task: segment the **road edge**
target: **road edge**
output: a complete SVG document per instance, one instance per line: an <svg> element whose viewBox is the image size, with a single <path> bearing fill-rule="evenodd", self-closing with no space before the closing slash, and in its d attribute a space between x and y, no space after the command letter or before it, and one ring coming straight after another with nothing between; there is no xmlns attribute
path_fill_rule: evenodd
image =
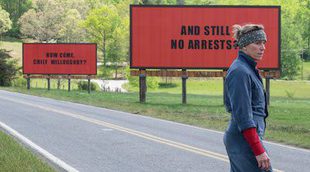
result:
<svg viewBox="0 0 310 172"><path fill-rule="evenodd" d="M4 123L0 121L0 130L1 130L13 137L23 145L31 151L37 155L44 161L48 163L50 165L57 171L72 172L79 172L78 170L71 166L66 163L50 153L44 149L37 145L27 138L21 134Z"/></svg>

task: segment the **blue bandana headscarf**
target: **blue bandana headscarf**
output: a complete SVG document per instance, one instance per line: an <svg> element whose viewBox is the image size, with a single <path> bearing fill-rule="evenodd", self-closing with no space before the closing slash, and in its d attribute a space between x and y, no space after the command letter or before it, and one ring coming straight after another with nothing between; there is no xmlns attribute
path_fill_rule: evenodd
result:
<svg viewBox="0 0 310 172"><path fill-rule="evenodd" d="M266 33L262 30L254 30L256 31L251 31L241 36L239 40L238 39L238 44L239 48L242 48L248 45L257 41L267 41Z"/></svg>

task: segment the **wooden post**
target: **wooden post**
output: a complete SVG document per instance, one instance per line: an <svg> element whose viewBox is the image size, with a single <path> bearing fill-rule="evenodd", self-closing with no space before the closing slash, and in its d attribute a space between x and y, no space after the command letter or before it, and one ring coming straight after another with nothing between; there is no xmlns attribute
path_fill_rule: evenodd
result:
<svg viewBox="0 0 310 172"><path fill-rule="evenodd" d="M226 76L223 76L223 105L225 105L225 100L226 102L225 95L225 82Z"/></svg>
<svg viewBox="0 0 310 172"><path fill-rule="evenodd" d="M48 75L47 82L48 90L50 90L50 75Z"/></svg>
<svg viewBox="0 0 310 172"><path fill-rule="evenodd" d="M270 103L270 82L271 76L268 74L267 73L265 80L266 78L266 101L268 102L266 102L269 107Z"/></svg>
<svg viewBox="0 0 310 172"><path fill-rule="evenodd" d="M59 91L60 88L60 83L61 85L60 80L60 78L58 76L57 83L57 88Z"/></svg>
<svg viewBox="0 0 310 172"><path fill-rule="evenodd" d="M223 72L223 105L225 105L225 100L226 102L225 95L225 82L227 70L228 69L224 69Z"/></svg>
<svg viewBox="0 0 310 172"><path fill-rule="evenodd" d="M182 69L182 103L185 104L187 103L186 87L186 80L188 79L188 75L187 74L186 69Z"/></svg>
<svg viewBox="0 0 310 172"><path fill-rule="evenodd" d="M70 92L71 88L71 79L69 74L68 76L68 92Z"/></svg>
<svg viewBox="0 0 310 172"><path fill-rule="evenodd" d="M139 79L139 87L140 103L145 103L146 99L146 88L147 90L146 81L146 73L145 69L140 69L139 72L140 70Z"/></svg>
<svg viewBox="0 0 310 172"><path fill-rule="evenodd" d="M27 88L29 91L30 87L30 74L27 74Z"/></svg>
<svg viewBox="0 0 310 172"><path fill-rule="evenodd" d="M90 94L91 88L90 76L88 76L88 94Z"/></svg>

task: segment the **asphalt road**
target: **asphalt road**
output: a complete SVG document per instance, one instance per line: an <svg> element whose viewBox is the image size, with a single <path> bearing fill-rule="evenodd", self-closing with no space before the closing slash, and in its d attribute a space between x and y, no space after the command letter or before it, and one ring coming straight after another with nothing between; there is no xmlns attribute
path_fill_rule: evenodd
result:
<svg viewBox="0 0 310 172"><path fill-rule="evenodd" d="M96 107L67 102L10 92L0 90L0 122L10 127L48 152L79 171L84 172L127 172L131 171L140 172L219 172L229 171L229 165L222 139L224 133L162 120ZM273 167L276 171L299 172L308 172L310 168L310 151L306 150L278 144L266 142L266 146L269 150Z"/></svg>

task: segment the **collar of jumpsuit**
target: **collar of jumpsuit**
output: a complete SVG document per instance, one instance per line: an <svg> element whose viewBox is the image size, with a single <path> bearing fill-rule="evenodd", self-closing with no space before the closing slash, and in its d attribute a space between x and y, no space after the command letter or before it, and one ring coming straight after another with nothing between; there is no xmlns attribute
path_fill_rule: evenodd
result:
<svg viewBox="0 0 310 172"><path fill-rule="evenodd" d="M253 58L241 51L237 52L239 53L238 57L243 60L247 62L250 66L256 69L258 68L256 68L257 66L257 62L255 62Z"/></svg>

